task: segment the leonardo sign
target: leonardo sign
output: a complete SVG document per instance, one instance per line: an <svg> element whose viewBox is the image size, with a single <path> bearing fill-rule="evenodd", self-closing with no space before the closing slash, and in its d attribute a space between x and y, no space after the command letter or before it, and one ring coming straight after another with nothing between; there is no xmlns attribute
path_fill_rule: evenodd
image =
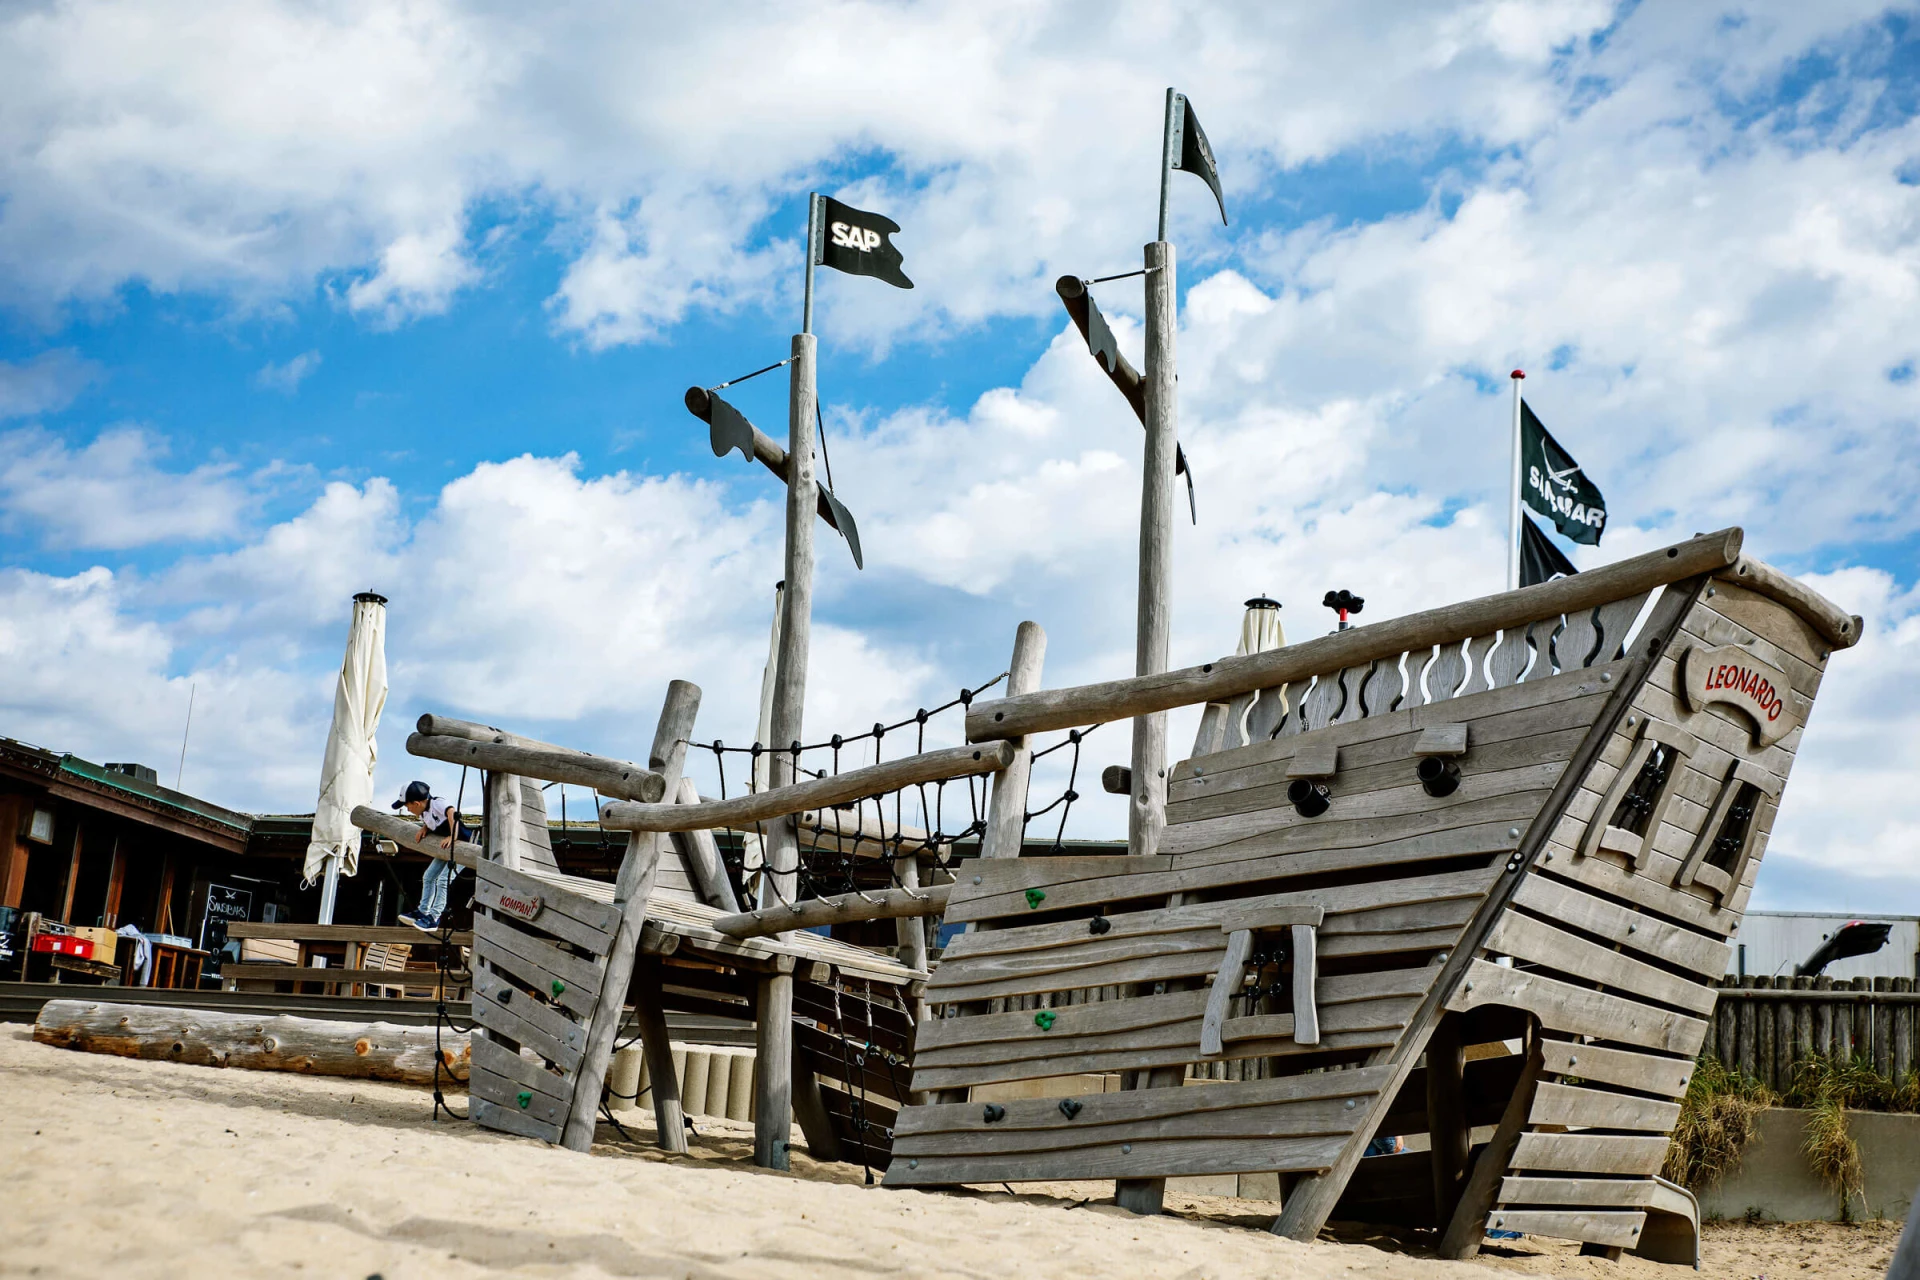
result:
<svg viewBox="0 0 1920 1280"><path fill-rule="evenodd" d="M1727 703L1746 713L1756 725L1755 740L1763 748L1780 740L1800 722L1794 711L1785 701L1790 688L1786 674L1738 646L1705 647L1695 646L1684 655L1684 687L1688 706L1696 712L1713 703Z"/></svg>

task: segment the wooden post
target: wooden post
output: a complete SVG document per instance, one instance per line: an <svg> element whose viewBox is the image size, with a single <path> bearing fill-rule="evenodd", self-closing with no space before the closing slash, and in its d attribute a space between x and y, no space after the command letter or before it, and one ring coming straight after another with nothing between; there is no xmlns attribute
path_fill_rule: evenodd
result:
<svg viewBox="0 0 1920 1280"><path fill-rule="evenodd" d="M1015 750L1012 761L993 779L986 828L982 838L981 857L1019 857L1024 841L1025 804L1028 798L1032 754L1024 737L1010 739ZM1017 628L1007 687L1008 697L1039 689L1047 641L1046 633L1036 622L1024 621Z"/></svg>
<svg viewBox="0 0 1920 1280"><path fill-rule="evenodd" d="M519 776L491 771L486 775L485 794L485 846L490 860L514 871L521 870L522 808Z"/></svg>
<svg viewBox="0 0 1920 1280"><path fill-rule="evenodd" d="M72 916L76 888L80 873L83 848L83 823L76 817L72 837L69 863L63 893L63 904L60 918L61 922L70 925L74 923Z"/></svg>
<svg viewBox="0 0 1920 1280"><path fill-rule="evenodd" d="M818 495L814 471L816 339L808 332L792 339L784 590L782 594L782 616L770 722L771 786L778 788L795 782L798 762L789 748L802 741L814 567L813 526ZM761 976L757 988L755 1162L762 1167L783 1170L790 1168L793 979L790 971ZM798 833L791 817L774 820L766 838L767 865L759 904L764 907L793 901L797 893Z"/></svg>
<svg viewBox="0 0 1920 1280"><path fill-rule="evenodd" d="M1156 675L1167 670L1170 639L1171 538L1177 422L1175 367L1176 307L1174 246L1161 239L1145 248L1146 346L1145 356L1146 442L1144 453L1137 608L1136 676ZM1131 759L1132 779L1129 810L1129 853L1136 856L1155 855L1165 821L1166 781L1166 712L1154 712L1134 718Z"/></svg>
<svg viewBox="0 0 1920 1280"><path fill-rule="evenodd" d="M1902 1002L1894 1007L1893 1015L1892 1076L1896 1081L1903 1080L1915 1065L1915 1026L1914 1003ZM1915 989L1915 980L1910 978L1893 979L1893 988L1896 993L1911 994Z"/></svg>
<svg viewBox="0 0 1920 1280"><path fill-rule="evenodd" d="M1470 1149L1470 1134L1464 1105L1463 1086L1465 1060L1459 1013L1448 1013L1441 1018L1426 1048L1426 1096L1430 1138L1431 1168L1436 1223L1450 1222L1461 1197Z"/></svg>
<svg viewBox="0 0 1920 1280"><path fill-rule="evenodd" d="M1877 1002L1872 1006L1874 1013L1873 1042L1873 1060L1875 1072L1883 1076L1890 1075L1892 1066L1893 1010L1890 1002ZM1878 976L1872 979L1873 990L1877 993L1891 993L1892 979L1886 976Z"/></svg>
<svg viewBox="0 0 1920 1280"><path fill-rule="evenodd" d="M792 1123L792 1025L793 979L791 970L760 975L756 991L756 1030L755 1163L761 1167L785 1171L790 1168L790 1138Z"/></svg>
<svg viewBox="0 0 1920 1280"><path fill-rule="evenodd" d="M896 918L896 933L899 960L917 970L925 970L928 962L928 941L925 916L913 916ZM921 854L912 852L897 857L897 872L901 887L908 890L918 890L920 886L919 861Z"/></svg>
<svg viewBox="0 0 1920 1280"><path fill-rule="evenodd" d="M20 907L30 853L22 834L32 807L28 797L16 794L0 797L0 907Z"/></svg>
<svg viewBox="0 0 1920 1280"><path fill-rule="evenodd" d="M1476 1160L1450 1219L1439 1219L1446 1223L1438 1252L1442 1258L1462 1260L1476 1256L1484 1236L1486 1221L1529 1116L1543 1062L1543 1048L1537 1027L1529 1027L1526 1062L1491 1141Z"/></svg>
<svg viewBox="0 0 1920 1280"><path fill-rule="evenodd" d="M118 928L128 860L121 838L117 833L113 842L107 890L102 916L103 927L113 929Z"/></svg>
<svg viewBox="0 0 1920 1280"><path fill-rule="evenodd" d="M621 909L621 918L606 958L599 999L595 1003L561 1143L569 1149L584 1152L590 1148L605 1078L630 983L636 949L665 836L658 833L631 833L614 888L613 905ZM675 791L683 768L686 743L697 715L702 691L690 682L676 680L669 683L648 764L666 779L668 795Z"/></svg>
<svg viewBox="0 0 1920 1280"><path fill-rule="evenodd" d="M638 958L634 993L635 1016L649 1078L658 1143L663 1150L684 1154L688 1150L679 1081L674 1072L670 1035L664 1018L662 990L662 963L659 957L649 955Z"/></svg>

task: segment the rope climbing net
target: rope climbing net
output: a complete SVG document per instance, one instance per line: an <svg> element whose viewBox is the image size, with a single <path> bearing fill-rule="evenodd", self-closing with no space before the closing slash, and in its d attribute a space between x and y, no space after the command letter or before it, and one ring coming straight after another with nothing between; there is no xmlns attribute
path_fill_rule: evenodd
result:
<svg viewBox="0 0 1920 1280"><path fill-rule="evenodd" d="M748 900L767 907L844 893L865 894L876 888L916 889L922 865L949 871L960 861L956 845L980 839L985 834L990 782L986 775L913 784L796 816L800 856L792 893L783 892L777 875L765 860L769 823L765 821L742 833L740 876ZM888 745L910 734L911 755L927 751L929 730L944 713L964 712L976 698L1008 678L1004 672L981 685L961 689L953 699L890 723L878 722L860 733L836 733L820 741L776 749L757 741L747 746L729 746L722 739L687 744L712 756L719 783L719 799L767 788L775 754L789 757L795 777L819 779L883 762ZM1023 811L1022 839L1033 822L1052 814L1053 850L1061 847L1077 792L1081 744L1098 726L1070 731L1061 740L1033 753L1035 763L1062 750L1070 752L1065 786L1048 803Z"/></svg>

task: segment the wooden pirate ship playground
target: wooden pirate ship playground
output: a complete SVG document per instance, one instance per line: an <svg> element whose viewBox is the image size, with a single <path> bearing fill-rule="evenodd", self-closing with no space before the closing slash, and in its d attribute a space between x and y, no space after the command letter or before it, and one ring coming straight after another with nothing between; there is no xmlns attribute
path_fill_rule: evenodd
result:
<svg viewBox="0 0 1920 1280"><path fill-rule="evenodd" d="M1861 622L1743 551L1741 531L1724 530L1580 574L1183 670L1167 670L1174 481L1187 462L1174 431L1174 252L1163 231L1144 252L1145 365L1127 361L1081 279L1060 282L1066 309L1145 427L1137 667L1134 676L1076 688L1043 688L1044 631L1022 623L1002 689L970 691L939 712L809 743L803 725L816 515L859 548L850 512L813 474L818 424L811 280L815 262L905 283L883 219L813 198L806 319L789 355L789 438L782 447L709 387L687 394L720 456L735 448L786 484L786 573L756 744L746 751L696 739L699 689L671 682L645 763L597 757L465 721L423 717L410 752L487 770L486 839L450 853L476 870L471 1117L484 1127L588 1149L628 1009L647 1058L660 1145L686 1149L664 1015L725 1009L756 1025L755 1160L784 1169L796 1121L813 1156L867 1164L892 1188L1106 1179L1129 1209L1157 1211L1166 1179L1200 1174L1279 1174L1279 1234L1309 1240L1332 1218L1431 1228L1446 1256L1470 1256L1490 1227L1692 1262L1698 1217L1689 1194L1657 1175L1827 659L1859 638ZM1126 720L1132 727L1127 855L1021 857L1034 822L1072 804L1085 732ZM530 779L591 786L607 799L599 821L629 841L614 883L564 876L544 849L545 818ZM1185 101L1170 93L1165 167L1213 176L1212 155ZM752 785L702 799L684 768L690 750L749 767ZM1050 803L1029 795L1034 757L1052 749L1075 753L1067 789ZM1193 750L1169 760L1166 713L1204 707ZM964 717L963 745L925 749L929 719ZM361 808L354 821L417 848L411 825ZM1365 1158L1376 1138L1421 1136L1426 1149ZM745 847L742 866L725 866L715 832ZM931 963L928 926L939 918L951 940ZM877 267L847 255L892 251Z"/></svg>

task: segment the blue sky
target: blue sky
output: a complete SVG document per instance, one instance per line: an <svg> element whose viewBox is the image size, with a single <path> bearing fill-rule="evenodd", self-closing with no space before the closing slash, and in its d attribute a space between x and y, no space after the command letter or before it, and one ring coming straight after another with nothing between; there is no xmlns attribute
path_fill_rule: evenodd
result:
<svg viewBox="0 0 1920 1280"><path fill-rule="evenodd" d="M1613 525L1589 565L1724 524L1872 621L1868 643L1837 660L1776 833L1758 901L1920 910L1920 822L1900 797L1915 767L1920 665L1914 309L1920 294L1920 152L1912 11L1871 4L1650 7L1544 0L1298 13L1202 4L1168 7L777 5L702 16L579 7L537 29L469 7L48 5L0 21L0 592L7 598L0 733L101 758L173 759L190 687L203 721L185 785L240 808L309 810L351 591L371 585L392 597L383 788L410 772L396 727L432 708L627 755L641 750L666 678L695 677L709 692L702 733L748 740L779 546L774 482L736 457L716 461L680 394L783 357L799 313L799 237L810 187L895 216L914 291L823 275L820 382L841 495L862 521L867 571L824 544L810 729L890 720L997 672L1022 617L1049 628L1049 684L1128 670L1139 430L1064 330L1051 279L1129 270L1152 231L1162 88L1186 88L1220 156L1231 227L1196 180L1175 178L1182 297L1182 434L1196 465L1202 523L1178 544L1176 662L1229 650L1246 595L1278 594L1292 635L1321 631L1320 592L1350 586L1379 618L1495 588L1502 568L1506 370L1527 367L1529 401L1609 493ZM784 434L783 378L740 386L734 399L770 434ZM1138 282L1098 290L1137 358ZM1078 834L1121 830L1119 810L1089 803ZM873 30L889 57L822 32Z"/></svg>

